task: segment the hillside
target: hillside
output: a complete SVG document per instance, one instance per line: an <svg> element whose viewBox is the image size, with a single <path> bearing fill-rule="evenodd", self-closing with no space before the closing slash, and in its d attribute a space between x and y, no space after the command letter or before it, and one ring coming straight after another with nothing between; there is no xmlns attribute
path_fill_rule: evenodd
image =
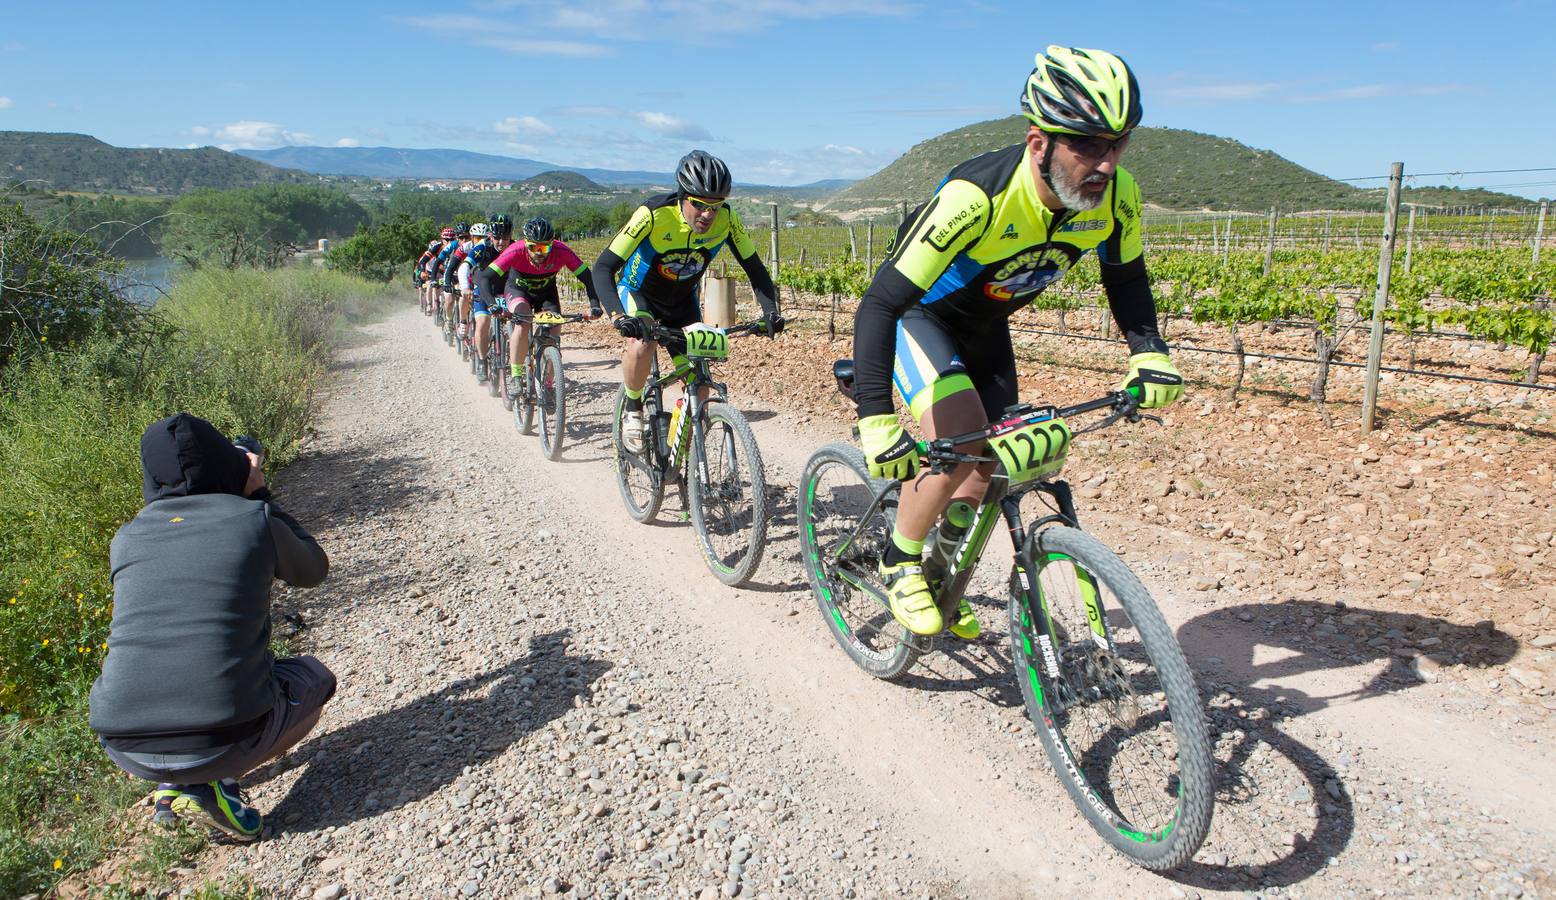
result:
<svg viewBox="0 0 1556 900"><path fill-rule="evenodd" d="M569 167L543 161L450 149L415 149L380 147L345 148L289 146L266 150L239 150L240 154L253 159L314 173L379 178L421 178L495 180L522 180L550 171L576 172L600 184L615 185L664 184L671 179L670 174Z"/></svg>
<svg viewBox="0 0 1556 900"><path fill-rule="evenodd" d="M576 172L561 170L550 170L528 178L521 182L520 187L544 187L549 189L583 193L602 193L609 189Z"/></svg>
<svg viewBox="0 0 1556 900"><path fill-rule="evenodd" d="M118 148L84 134L0 131L0 181L31 182L32 186L60 190L124 194L177 195L199 188L237 188L279 183L314 183L317 179L305 173L283 169L212 147L193 149L150 149Z"/></svg>
<svg viewBox="0 0 1556 900"><path fill-rule="evenodd" d="M1139 180L1147 203L1170 208L1262 210L1274 205L1286 210L1376 208L1382 203L1381 193L1332 180L1269 151L1252 148L1231 139L1178 129L1142 127L1136 130L1124 164ZM1018 142L1026 127L1020 115L972 124L921 142L882 170L833 196L822 208L840 212L925 199L950 168L970 157ZM1530 205L1527 199L1486 191L1457 191L1441 188L1408 189L1406 200L1423 203L1500 204L1521 207Z"/></svg>

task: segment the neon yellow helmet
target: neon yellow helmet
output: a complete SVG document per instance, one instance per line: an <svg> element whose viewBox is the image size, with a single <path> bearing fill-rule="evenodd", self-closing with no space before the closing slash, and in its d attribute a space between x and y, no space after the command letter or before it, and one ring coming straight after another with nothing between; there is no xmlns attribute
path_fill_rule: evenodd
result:
<svg viewBox="0 0 1556 900"><path fill-rule="evenodd" d="M1106 51L1050 45L1045 54L1038 54L1021 99L1022 113L1037 127L1046 131L1117 139L1139 125L1142 115L1138 83L1128 65L1119 57Z"/></svg>

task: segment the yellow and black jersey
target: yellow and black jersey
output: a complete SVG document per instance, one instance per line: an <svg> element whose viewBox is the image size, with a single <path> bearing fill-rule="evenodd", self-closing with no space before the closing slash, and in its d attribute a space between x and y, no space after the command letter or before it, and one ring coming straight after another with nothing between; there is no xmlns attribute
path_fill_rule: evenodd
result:
<svg viewBox="0 0 1556 900"><path fill-rule="evenodd" d="M1095 251L1103 265L1104 283L1116 318L1132 345L1157 340L1154 308L1144 267L1140 228L1141 194L1132 176L1120 167L1100 206L1090 211L1050 210L1040 200L1027 145L1023 143L975 157L951 170L930 199L905 221L890 253L877 271L855 317L856 394L861 416L891 412L890 381L897 324L904 312L917 304L948 333L974 339L1004 325L1011 315L1061 278L1085 254Z"/></svg>
<svg viewBox="0 0 1556 900"><path fill-rule="evenodd" d="M707 233L697 234L682 216L679 194L655 196L637 208L597 262L595 272L609 275L609 287L596 284L600 295L608 299L626 290L660 307L678 307L694 301L702 274L727 243L743 266L757 259L755 246L736 213L727 203L721 206Z"/></svg>

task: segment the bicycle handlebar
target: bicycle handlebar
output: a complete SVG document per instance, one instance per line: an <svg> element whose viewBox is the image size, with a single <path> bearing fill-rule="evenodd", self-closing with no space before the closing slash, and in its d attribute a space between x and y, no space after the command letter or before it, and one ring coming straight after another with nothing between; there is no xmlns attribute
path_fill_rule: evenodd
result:
<svg viewBox="0 0 1556 900"><path fill-rule="evenodd" d="M932 472L939 473L955 464L996 462L993 457L958 452L953 448L962 444L985 441L993 436L996 428L1013 419L1029 417L1035 420L1070 417L1104 409L1112 410L1103 419L1072 434L1082 434L1110 427L1123 419L1132 423L1145 419L1161 423L1161 418L1140 412L1138 388L1110 392L1099 398L1064 408L1042 407L1021 403L1006 408L1002 421L969 433L918 443L919 456Z"/></svg>
<svg viewBox="0 0 1556 900"><path fill-rule="evenodd" d="M670 328L655 323L646 325L645 331L648 338L657 342L663 342L669 340L677 340L684 337L684 330L679 328ZM722 330L729 336L736 336L746 334L761 333L767 325L760 320L734 325Z"/></svg>

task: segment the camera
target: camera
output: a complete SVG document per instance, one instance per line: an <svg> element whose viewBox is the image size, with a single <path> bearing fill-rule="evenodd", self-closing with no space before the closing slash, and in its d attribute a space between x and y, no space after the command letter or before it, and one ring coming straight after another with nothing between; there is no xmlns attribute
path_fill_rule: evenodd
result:
<svg viewBox="0 0 1556 900"><path fill-rule="evenodd" d="M240 435L233 439L234 446L246 452L255 454L259 459L262 467L267 459L267 452L258 438L248 435Z"/></svg>

